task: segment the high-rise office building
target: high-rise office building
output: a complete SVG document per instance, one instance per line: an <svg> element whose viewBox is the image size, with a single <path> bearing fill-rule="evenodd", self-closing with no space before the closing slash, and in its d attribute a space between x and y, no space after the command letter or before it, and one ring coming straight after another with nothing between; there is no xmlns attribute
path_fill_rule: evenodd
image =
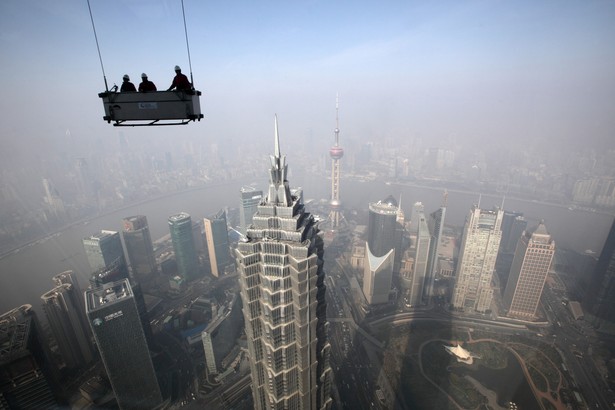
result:
<svg viewBox="0 0 615 410"><path fill-rule="evenodd" d="M169 217L168 221L173 247L179 275L188 281L199 277L199 270L197 254L195 248L193 236L193 226L191 218L189 214L183 212Z"/></svg>
<svg viewBox="0 0 615 410"><path fill-rule="evenodd" d="M86 302L86 311L101 357L120 409L153 409L162 403L162 397L150 355L144 331L142 327L136 302L129 281L125 279L119 281L105 284L98 288L87 290L85 294Z"/></svg>
<svg viewBox="0 0 615 410"><path fill-rule="evenodd" d="M615 220L611 227L595 267L583 299L583 306L586 312L592 316L588 319L593 322L599 329L612 331L615 324Z"/></svg>
<svg viewBox="0 0 615 410"><path fill-rule="evenodd" d="M102 231L84 239L82 241L91 270L92 275L90 279L91 286L98 286L104 283L124 279L129 277L128 270L123 250L119 233L115 231L103 230Z"/></svg>
<svg viewBox="0 0 615 410"><path fill-rule="evenodd" d="M58 391L58 388L49 352L44 339L45 338L34 311L31 305L24 305L0 315L0 409L49 409L58 408L58 401L54 393Z"/></svg>
<svg viewBox="0 0 615 410"><path fill-rule="evenodd" d="M252 224L253 215L257 212L257 208L261 201L263 196L262 190L259 190L253 187L242 187L240 191L241 202L239 207L240 215L240 232L245 236L247 232L247 228Z"/></svg>
<svg viewBox="0 0 615 410"><path fill-rule="evenodd" d="M85 366L93 360L93 351L89 339L89 332L83 326L83 322L81 318L80 304L81 300L80 296L72 284L64 283L55 287L41 296L42 306L48 320L49 325L53 335L57 343L58 349L66 367L72 369Z"/></svg>
<svg viewBox="0 0 615 410"><path fill-rule="evenodd" d="M527 222L523 216L523 213L511 211L504 211L501 228L502 236L500 247L500 252L509 253L507 254L514 253L517 245L517 242L527 227Z"/></svg>
<svg viewBox="0 0 615 410"><path fill-rule="evenodd" d="M368 237L366 245L366 262L364 266L363 289L368 304L378 304L388 302L388 297L391 287L393 270L395 263L398 234L397 221L399 208L397 202L393 197L389 196L385 200L369 204Z"/></svg>
<svg viewBox="0 0 615 410"><path fill-rule="evenodd" d="M529 319L535 318L540 299L555 251L555 243L542 221L533 232L527 231L519 238L506 287L503 296L503 303L508 316Z"/></svg>
<svg viewBox="0 0 615 410"><path fill-rule="evenodd" d="M144 215L137 215L128 217L123 219L123 230L122 234L127 255L134 279L141 284L146 283L157 271L153 245L147 219Z"/></svg>
<svg viewBox="0 0 615 410"><path fill-rule="evenodd" d="M212 275L218 277L223 274L225 269L231 262L226 214L225 210L220 211L208 218L204 218L205 235L208 258Z"/></svg>
<svg viewBox="0 0 615 410"><path fill-rule="evenodd" d="M364 263L363 286L363 290L367 303L371 305L387 303L389 300L389 296L391 289L392 274L394 262L395 252L392 248L389 252L382 256L376 256L372 253L368 242L366 242L366 263Z"/></svg>
<svg viewBox="0 0 615 410"><path fill-rule="evenodd" d="M422 203L418 202L413 205L413 211L411 215L410 232L410 256L413 260L412 269L408 272L404 272L402 279L402 284L407 290L407 305L416 306L423 304L423 296L425 281L427 274L428 263L431 237L424 212L424 207Z"/></svg>
<svg viewBox="0 0 615 410"><path fill-rule="evenodd" d="M431 213L427 221L429 230L431 234L429 257L427 271L427 275L424 295L428 303L434 292L434 286L438 265L438 261L443 232L446 210L447 192L445 191L442 205L439 209Z"/></svg>
<svg viewBox="0 0 615 410"><path fill-rule="evenodd" d="M493 296L492 278L495 270L495 265L501 238L501 226L503 211L497 209L490 211L481 209L475 204L469 213L465 223L456 274L456 281L453 293L452 304L454 308L469 311L483 313L490 309Z"/></svg>
<svg viewBox="0 0 615 410"><path fill-rule="evenodd" d="M301 189L291 190L287 178L286 157L280 154L277 119L275 125L275 151L271 158L270 181L267 197L259 206L245 240L238 243L235 255L240 277L241 293L250 360L253 400L255 409L328 409L331 405L330 391L332 375L329 360L331 347L327 339L327 328L325 290L323 263L323 239L314 217L306 211Z"/></svg>
<svg viewBox="0 0 615 410"><path fill-rule="evenodd" d="M336 96L336 127L334 131L335 137L335 143L330 149L329 153L332 160L331 173L331 194L329 219L329 223L332 230L338 229L343 219L343 215L341 211L340 190L340 160L343 156L344 152L342 147L339 144L339 100Z"/></svg>
<svg viewBox="0 0 615 410"><path fill-rule="evenodd" d="M392 196L388 196L387 198L376 203L369 203L368 238L369 248L374 256L379 257L383 256L396 246L396 223L398 211L398 203Z"/></svg>

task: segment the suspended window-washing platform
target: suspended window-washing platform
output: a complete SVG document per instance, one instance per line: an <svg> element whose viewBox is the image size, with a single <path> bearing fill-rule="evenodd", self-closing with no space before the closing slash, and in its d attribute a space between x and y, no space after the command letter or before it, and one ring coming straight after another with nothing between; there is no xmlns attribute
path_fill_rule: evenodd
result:
<svg viewBox="0 0 615 410"><path fill-rule="evenodd" d="M107 91L98 94L102 98L105 112L103 119L115 126L141 126L164 125L180 125L187 124L192 121L200 121L202 117L200 106L200 99L201 91L160 91L143 93L135 92L126 92L122 93Z"/></svg>

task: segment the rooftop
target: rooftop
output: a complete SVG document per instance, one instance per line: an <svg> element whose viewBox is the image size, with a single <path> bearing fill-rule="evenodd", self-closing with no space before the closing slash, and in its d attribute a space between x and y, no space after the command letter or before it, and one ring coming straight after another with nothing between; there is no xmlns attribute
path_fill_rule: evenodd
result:
<svg viewBox="0 0 615 410"><path fill-rule="evenodd" d="M106 284L98 288L86 291L85 295L86 299L87 310L90 311L97 309L105 305L116 303L116 302L133 296L133 293L129 283L128 279L123 279L118 281Z"/></svg>

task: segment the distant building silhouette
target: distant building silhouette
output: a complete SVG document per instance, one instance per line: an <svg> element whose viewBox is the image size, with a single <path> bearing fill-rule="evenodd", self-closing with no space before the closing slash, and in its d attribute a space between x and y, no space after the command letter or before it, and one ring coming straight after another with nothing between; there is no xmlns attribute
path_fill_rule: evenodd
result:
<svg viewBox="0 0 615 410"><path fill-rule="evenodd" d="M493 296L492 280L495 269L495 265L501 238L501 224L503 216L503 211L496 209L491 211L483 210L474 205L466 219L456 272L456 280L453 295L452 304L454 308L469 311L483 313L490 309Z"/></svg>
<svg viewBox="0 0 615 410"><path fill-rule="evenodd" d="M506 287L503 296L503 303L508 316L526 319L532 319L536 317L536 313L545 283L555 252L555 243L542 221L533 232L527 231L519 238Z"/></svg>
<svg viewBox="0 0 615 410"><path fill-rule="evenodd" d="M240 278L241 292L251 370L253 405L257 409L330 409L332 402L330 395L332 372L329 361L331 347L327 339L326 302L323 263L323 240L314 217L305 210L302 191L290 189L287 177L286 157L280 154L277 119L275 125L275 149L271 161L269 190L266 198L259 206L245 240L238 243L235 255Z"/></svg>
<svg viewBox="0 0 615 410"><path fill-rule="evenodd" d="M231 262L226 214L225 210L221 210L214 215L204 219L205 234L207 253L212 275L218 277L224 274L225 269Z"/></svg>
<svg viewBox="0 0 615 410"><path fill-rule="evenodd" d="M129 262L133 275L137 282L142 284L148 282L157 271L153 245L146 216L140 215L128 217L123 219L123 230L122 234Z"/></svg>
<svg viewBox="0 0 615 410"><path fill-rule="evenodd" d="M197 255L194 244L192 222L190 215L184 212L170 216L168 219L170 233L178 269L178 274L186 280L191 280L199 277L199 268Z"/></svg>
<svg viewBox="0 0 615 410"><path fill-rule="evenodd" d="M247 232L247 228L252 224L253 215L257 212L257 208L261 201L263 196L262 190L259 190L253 187L242 187L240 191L241 202L239 207L240 215L240 232L245 236Z"/></svg>
<svg viewBox="0 0 615 410"><path fill-rule="evenodd" d="M45 341L45 337L40 326L36 315L31 305L24 305L0 315L0 409L51 409L59 407L56 395L58 388L49 352Z"/></svg>
<svg viewBox="0 0 615 410"><path fill-rule="evenodd" d="M100 287L86 291L86 312L104 365L119 406L121 410L134 409L153 409L162 403L162 397L148 348L145 334L140 320L136 302L129 281L125 279L116 282L108 283Z"/></svg>

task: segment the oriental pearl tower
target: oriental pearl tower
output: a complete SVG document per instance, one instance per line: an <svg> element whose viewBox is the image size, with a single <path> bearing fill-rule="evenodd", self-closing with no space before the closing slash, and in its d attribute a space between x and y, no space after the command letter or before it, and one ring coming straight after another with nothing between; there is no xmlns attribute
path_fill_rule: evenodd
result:
<svg viewBox="0 0 615 410"><path fill-rule="evenodd" d="M335 137L335 144L330 149L330 155L332 159L331 178L331 190L330 211L328 219L331 231L339 228L344 218L341 212L341 205L339 192L340 188L340 160L343 156L344 150L339 144L339 118L338 114L339 108L339 99L336 95L336 127L334 131Z"/></svg>

